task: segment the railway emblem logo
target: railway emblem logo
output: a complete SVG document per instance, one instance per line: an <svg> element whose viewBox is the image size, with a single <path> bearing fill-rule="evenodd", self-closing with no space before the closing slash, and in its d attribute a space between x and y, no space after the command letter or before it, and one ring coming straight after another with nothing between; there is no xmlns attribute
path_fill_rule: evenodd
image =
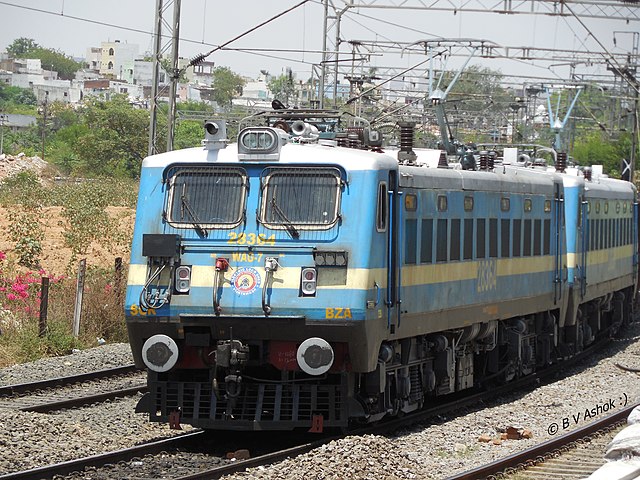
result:
<svg viewBox="0 0 640 480"><path fill-rule="evenodd" d="M231 284L235 292L240 295L249 295L255 292L255 290L259 288L260 284L260 276L257 270L251 267L242 267L237 269L231 278Z"/></svg>
<svg viewBox="0 0 640 480"><path fill-rule="evenodd" d="M478 261L477 284L477 293L486 292L496 290L497 286L497 264L496 259L489 259L489 260Z"/></svg>

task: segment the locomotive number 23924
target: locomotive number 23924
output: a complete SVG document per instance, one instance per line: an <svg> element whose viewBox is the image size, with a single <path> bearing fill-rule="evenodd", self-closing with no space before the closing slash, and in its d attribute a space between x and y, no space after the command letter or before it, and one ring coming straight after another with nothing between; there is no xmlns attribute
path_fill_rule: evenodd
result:
<svg viewBox="0 0 640 480"><path fill-rule="evenodd" d="M227 243L237 245L275 245L275 233L268 237L264 234L260 234L250 233L247 234L243 233L229 232L228 237L229 237Z"/></svg>

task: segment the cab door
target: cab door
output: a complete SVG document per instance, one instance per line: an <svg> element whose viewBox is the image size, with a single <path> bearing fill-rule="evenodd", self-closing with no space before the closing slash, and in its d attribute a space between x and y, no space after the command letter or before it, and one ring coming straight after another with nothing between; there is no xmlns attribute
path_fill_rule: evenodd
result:
<svg viewBox="0 0 640 480"><path fill-rule="evenodd" d="M401 246L403 245L402 234L402 201L401 203L402 194L399 190L398 175L397 171L389 171L388 183L389 227L387 231L387 287L385 303L387 308L387 325L390 334L394 334L400 325L401 319L401 263L402 259Z"/></svg>

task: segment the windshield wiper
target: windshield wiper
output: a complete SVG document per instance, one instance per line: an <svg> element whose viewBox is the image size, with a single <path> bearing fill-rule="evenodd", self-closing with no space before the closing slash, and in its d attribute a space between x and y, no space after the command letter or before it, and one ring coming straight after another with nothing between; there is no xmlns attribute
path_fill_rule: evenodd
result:
<svg viewBox="0 0 640 480"><path fill-rule="evenodd" d="M184 192L181 196L181 204L184 209L188 212L192 219L192 224L199 236L207 238L207 233L201 225L199 220L193 211L188 201Z"/></svg>
<svg viewBox="0 0 640 480"><path fill-rule="evenodd" d="M273 211L279 215L284 222L285 228L291 237L297 240L300 236L298 231L279 206L276 201L275 196L271 198L271 203Z"/></svg>

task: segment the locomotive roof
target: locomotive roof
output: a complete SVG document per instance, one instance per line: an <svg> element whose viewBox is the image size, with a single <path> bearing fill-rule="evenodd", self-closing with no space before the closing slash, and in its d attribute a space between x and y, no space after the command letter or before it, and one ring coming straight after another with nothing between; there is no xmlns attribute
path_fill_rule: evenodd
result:
<svg viewBox="0 0 640 480"><path fill-rule="evenodd" d="M636 195L636 188L633 183L625 181L608 178L600 178L595 181L585 181L585 193L588 198L616 198L635 199Z"/></svg>
<svg viewBox="0 0 640 480"><path fill-rule="evenodd" d="M475 171L455 169L430 168L409 166L400 166L400 186L406 188L427 188L451 190L496 191L519 193L548 193L552 191L554 182L560 182L560 180L548 175L541 175L523 170L503 172L499 166L494 172L484 171Z"/></svg>
<svg viewBox="0 0 640 480"><path fill-rule="evenodd" d="M297 144L289 143L282 146L280 159L276 161L271 160L266 162L238 160L238 151L236 142L218 150L210 150L203 148L192 148L173 151L147 157L143 161L143 168L160 168L177 163L233 163L250 165L263 163L292 164L315 164L342 165L347 171L362 170L375 170L385 168L393 169L397 164L397 159L387 154L349 148L329 146L318 144Z"/></svg>
<svg viewBox="0 0 640 480"><path fill-rule="evenodd" d="M268 164L315 164L340 165L347 171L391 169L398 168L400 175L400 186L406 188L427 188L449 190L495 191L548 194L552 190L554 183L563 183L566 187L584 183L587 197L610 198L635 198L636 187L629 182L603 177L585 181L583 177L569 173L561 174L549 169L526 168L513 166L498 166L492 171L474 171L449 168L433 168L422 166L398 165L396 158L388 154L348 148L330 146L312 143L307 144L287 143L281 148L280 160ZM143 162L143 168L163 168L169 165L178 163L193 164L214 163L255 165L262 162L238 160L237 143L233 143L220 150L212 150L201 147L182 149L146 157Z"/></svg>

